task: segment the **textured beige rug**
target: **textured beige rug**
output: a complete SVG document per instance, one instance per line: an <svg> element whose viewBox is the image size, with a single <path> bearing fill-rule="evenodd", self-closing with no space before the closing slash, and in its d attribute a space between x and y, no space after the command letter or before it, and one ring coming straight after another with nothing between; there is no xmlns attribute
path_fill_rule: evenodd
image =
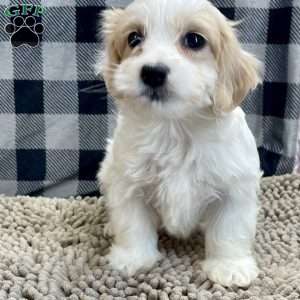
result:
<svg viewBox="0 0 300 300"><path fill-rule="evenodd" d="M300 299L300 177L287 176L263 180L262 209L260 210L256 249L257 256L262 273L249 289L226 289L209 281L199 267L200 261L203 257L203 242L200 235L196 235L186 242L177 241L166 236L161 237L160 246L165 258L151 271L139 274L134 278L127 278L109 269L103 255L107 253L111 241L103 236L103 230L107 217L100 201L95 198L70 200L21 197L16 198L0 197L0 300L5 299L13 300L22 299L63 299L78 300L107 299L180 299L223 300L236 299L269 300L274 299Z"/></svg>

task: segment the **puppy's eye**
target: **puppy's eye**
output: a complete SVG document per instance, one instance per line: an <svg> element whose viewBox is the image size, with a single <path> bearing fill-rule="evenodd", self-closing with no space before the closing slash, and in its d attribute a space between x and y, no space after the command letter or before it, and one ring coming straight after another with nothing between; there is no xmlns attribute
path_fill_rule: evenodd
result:
<svg viewBox="0 0 300 300"><path fill-rule="evenodd" d="M205 46L207 42L206 38L201 35L197 33L192 32L188 32L184 37L183 39L183 43L184 47L195 51L200 50L205 47Z"/></svg>
<svg viewBox="0 0 300 300"><path fill-rule="evenodd" d="M129 34L128 39L128 43L129 47L134 48L141 44L143 42L144 38L142 34L138 32L133 32Z"/></svg>

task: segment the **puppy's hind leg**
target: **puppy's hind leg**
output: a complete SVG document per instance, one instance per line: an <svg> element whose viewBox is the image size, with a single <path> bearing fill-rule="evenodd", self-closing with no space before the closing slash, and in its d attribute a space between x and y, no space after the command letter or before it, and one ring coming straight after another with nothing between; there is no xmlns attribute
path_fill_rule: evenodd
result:
<svg viewBox="0 0 300 300"><path fill-rule="evenodd" d="M243 287L248 286L258 273L258 269L252 253L252 249L255 236L257 208L257 203L256 182L251 184L236 183L226 197L221 201L213 203L208 210L208 221L205 234L206 244L206 258L202 265L203 269L211 280L219 283L225 286L230 286L235 285Z"/></svg>

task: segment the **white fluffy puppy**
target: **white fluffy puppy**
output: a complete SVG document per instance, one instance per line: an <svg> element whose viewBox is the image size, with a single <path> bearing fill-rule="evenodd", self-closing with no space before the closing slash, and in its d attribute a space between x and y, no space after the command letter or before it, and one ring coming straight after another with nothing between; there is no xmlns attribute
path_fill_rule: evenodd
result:
<svg viewBox="0 0 300 300"><path fill-rule="evenodd" d="M110 94L115 98L118 109L118 118L113 140L108 145L106 158L102 164L98 177L105 195L110 216L110 229L114 236L114 242L108 257L113 267L133 274L141 268L152 266L160 257L157 245L159 228L163 228L170 234L184 239L200 225L205 234L206 256L202 266L210 279L226 286L247 286L257 275L258 271L252 250L256 227L257 204L260 174L259 159L254 138L247 125L243 111L238 106L250 90L257 86L259 63L254 57L242 50L231 24L215 7L206 0L136 0L125 9L107 10L104 15L103 28L105 47L101 69Z"/></svg>

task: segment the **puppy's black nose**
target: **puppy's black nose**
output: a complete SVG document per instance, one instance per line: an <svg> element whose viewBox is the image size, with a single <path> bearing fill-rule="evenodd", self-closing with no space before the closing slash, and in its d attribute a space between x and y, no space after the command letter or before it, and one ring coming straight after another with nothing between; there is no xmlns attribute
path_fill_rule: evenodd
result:
<svg viewBox="0 0 300 300"><path fill-rule="evenodd" d="M144 84L150 87L155 89L156 88L162 87L165 83L167 79L167 76L170 71L170 69L166 66L162 64L157 64L159 65L150 66L152 65L146 65L142 67L141 74L141 78Z"/></svg>

